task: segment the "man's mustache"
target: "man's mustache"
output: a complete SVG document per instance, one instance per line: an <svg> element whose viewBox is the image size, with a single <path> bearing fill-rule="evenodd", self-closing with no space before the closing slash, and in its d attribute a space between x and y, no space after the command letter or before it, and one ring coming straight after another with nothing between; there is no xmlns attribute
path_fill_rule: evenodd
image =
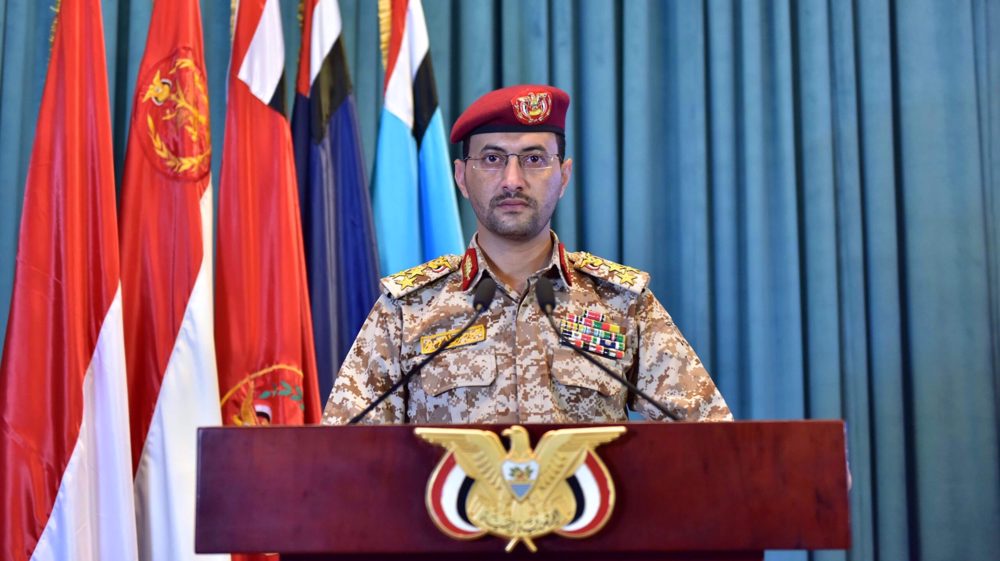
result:
<svg viewBox="0 0 1000 561"><path fill-rule="evenodd" d="M512 193L510 194L499 195L490 200L490 208L494 209L504 202L513 199L520 200L532 208L538 207L536 201L523 194L517 193Z"/></svg>

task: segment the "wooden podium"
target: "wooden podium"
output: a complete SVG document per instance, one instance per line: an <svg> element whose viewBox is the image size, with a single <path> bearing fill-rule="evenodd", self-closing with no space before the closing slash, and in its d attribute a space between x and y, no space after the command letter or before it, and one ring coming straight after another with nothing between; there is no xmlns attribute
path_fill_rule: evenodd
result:
<svg viewBox="0 0 1000 561"><path fill-rule="evenodd" d="M603 530L586 539L568 539L553 534L535 539L539 552L531 553L520 544L512 553L504 553L505 541L491 536L469 541L456 541L439 532L427 513L424 497L427 480L445 450L416 438L412 426L205 428L199 430L196 530L196 552L280 552L284 560L385 560L523 559L761 561L764 549L845 549L850 545L844 427L842 421L798 421L792 422L678 423L628 423L626 435L597 449L616 485L617 499L612 516ZM565 426L526 424L533 446L544 432ZM503 426L480 426L499 432Z"/></svg>

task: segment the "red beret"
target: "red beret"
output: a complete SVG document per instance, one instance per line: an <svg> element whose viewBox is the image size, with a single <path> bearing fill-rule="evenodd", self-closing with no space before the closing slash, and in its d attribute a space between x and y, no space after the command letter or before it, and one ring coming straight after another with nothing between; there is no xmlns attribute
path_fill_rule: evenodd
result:
<svg viewBox="0 0 1000 561"><path fill-rule="evenodd" d="M564 134L566 113L569 105L569 95L564 91L556 87L544 85L516 85L486 93L470 105L457 119L451 131L450 140L454 143L461 141L474 134L493 132L551 132Z"/></svg>

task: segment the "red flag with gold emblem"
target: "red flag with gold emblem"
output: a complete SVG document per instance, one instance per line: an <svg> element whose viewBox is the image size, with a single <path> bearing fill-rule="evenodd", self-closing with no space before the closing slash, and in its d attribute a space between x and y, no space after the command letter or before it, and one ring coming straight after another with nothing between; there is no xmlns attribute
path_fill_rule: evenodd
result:
<svg viewBox="0 0 1000 561"><path fill-rule="evenodd" d="M101 4L100 0L62 0L53 25L51 50L26 182L10 314L0 369L0 559L7 561L133 561L137 559L131 465L113 153Z"/></svg>
<svg viewBox="0 0 1000 561"><path fill-rule="evenodd" d="M235 425L319 423L321 413L316 378L315 358L296 179L289 123L284 111L284 46L278 0L242 0L238 5L230 65L225 138L221 174L217 257L216 334L223 421Z"/></svg>
<svg viewBox="0 0 1000 561"><path fill-rule="evenodd" d="M194 518L197 427L221 424L212 314L212 224L211 151L208 96L198 0L155 0L145 51L137 78L122 189L121 221L122 275L132 450L140 558L151 561L194 559Z"/></svg>

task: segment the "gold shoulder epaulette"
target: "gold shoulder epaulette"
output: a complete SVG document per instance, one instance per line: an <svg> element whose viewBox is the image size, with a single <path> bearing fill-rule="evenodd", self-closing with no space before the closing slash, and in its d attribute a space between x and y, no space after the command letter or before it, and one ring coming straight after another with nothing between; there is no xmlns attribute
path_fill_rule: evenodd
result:
<svg viewBox="0 0 1000 561"><path fill-rule="evenodd" d="M460 257L456 255L443 255L428 262L381 279L381 286L386 293L396 299L403 297L456 270L460 261Z"/></svg>
<svg viewBox="0 0 1000 561"><path fill-rule="evenodd" d="M575 269L595 278L620 286L634 293L639 294L645 288L649 281L649 274L645 272L598 257L586 252L573 252L567 254L570 261Z"/></svg>

